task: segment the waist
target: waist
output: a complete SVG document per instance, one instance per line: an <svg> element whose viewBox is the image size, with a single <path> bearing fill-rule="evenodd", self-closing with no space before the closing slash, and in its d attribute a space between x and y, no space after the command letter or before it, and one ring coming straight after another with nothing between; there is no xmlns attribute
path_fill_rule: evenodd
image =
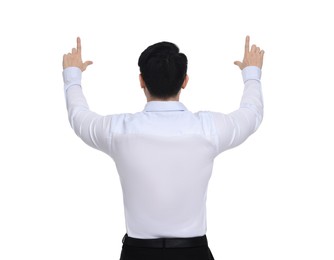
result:
<svg viewBox="0 0 334 260"><path fill-rule="evenodd" d="M184 238L168 238L146 239L141 239L129 237L127 234L123 237L123 244L129 246L139 247L150 248L183 248L194 247L207 246L208 244L207 238L206 235L198 237Z"/></svg>

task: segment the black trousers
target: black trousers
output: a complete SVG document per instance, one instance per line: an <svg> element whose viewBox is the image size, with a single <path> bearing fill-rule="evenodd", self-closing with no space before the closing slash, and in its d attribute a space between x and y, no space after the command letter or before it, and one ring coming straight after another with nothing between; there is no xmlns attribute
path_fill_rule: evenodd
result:
<svg viewBox="0 0 334 260"><path fill-rule="evenodd" d="M123 240L123 245L120 260L214 260L214 259L210 250L207 243L206 236L205 237L206 244L202 242L204 237L195 238L183 239L185 238L179 239L137 239L129 238L126 234Z"/></svg>

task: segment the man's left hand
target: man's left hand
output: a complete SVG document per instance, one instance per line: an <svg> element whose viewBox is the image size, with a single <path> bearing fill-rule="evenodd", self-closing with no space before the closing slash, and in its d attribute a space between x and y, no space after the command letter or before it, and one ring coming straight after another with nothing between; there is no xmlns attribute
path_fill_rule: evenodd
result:
<svg viewBox="0 0 334 260"><path fill-rule="evenodd" d="M81 51L81 41L79 37L77 37L77 48L73 48L71 53L65 54L63 56L63 69L65 69L68 67L77 67L81 69L81 71L85 71L87 67L88 66L94 63L91 61L82 62Z"/></svg>

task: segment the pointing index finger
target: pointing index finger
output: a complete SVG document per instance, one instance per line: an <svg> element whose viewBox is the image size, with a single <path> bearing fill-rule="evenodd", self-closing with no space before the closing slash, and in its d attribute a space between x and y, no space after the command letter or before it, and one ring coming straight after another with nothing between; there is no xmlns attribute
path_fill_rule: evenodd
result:
<svg viewBox="0 0 334 260"><path fill-rule="evenodd" d="M245 53L249 52L249 46L250 38L247 34L245 42Z"/></svg>
<svg viewBox="0 0 334 260"><path fill-rule="evenodd" d="M81 41L80 37L77 37L77 50L80 54L81 52Z"/></svg>

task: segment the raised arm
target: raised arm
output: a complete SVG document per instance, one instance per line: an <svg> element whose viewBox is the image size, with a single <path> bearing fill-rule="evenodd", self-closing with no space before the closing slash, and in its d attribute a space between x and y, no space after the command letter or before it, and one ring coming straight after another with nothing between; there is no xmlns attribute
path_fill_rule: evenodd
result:
<svg viewBox="0 0 334 260"><path fill-rule="evenodd" d="M218 139L218 153L236 146L243 142L258 129L262 121L263 115L263 104L261 82L261 70L263 62L264 51L255 45L252 45L251 49L249 49L249 45L250 37L247 35L245 43L245 51L243 61L238 61L234 62L242 71L242 75L244 83L244 89L239 109L229 114L213 113L213 116L217 131Z"/></svg>
<svg viewBox="0 0 334 260"><path fill-rule="evenodd" d="M81 51L81 41L79 37L77 39L77 48L73 48L71 53L65 54L63 57L63 64L64 72L63 70L64 87L68 116L71 126L77 135L87 144L92 147L107 153L110 154L110 142L108 142L109 134L109 130L111 122L111 116L105 117L90 111L89 107L81 88L81 80L82 72L86 70L87 66L91 65L93 61L82 62Z"/></svg>

